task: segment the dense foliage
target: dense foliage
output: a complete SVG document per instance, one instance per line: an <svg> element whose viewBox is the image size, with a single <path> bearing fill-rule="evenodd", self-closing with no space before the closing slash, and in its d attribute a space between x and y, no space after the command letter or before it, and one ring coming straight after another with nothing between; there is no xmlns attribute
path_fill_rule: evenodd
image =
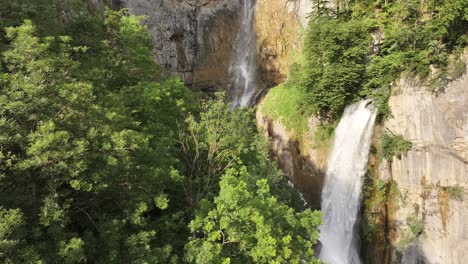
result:
<svg viewBox="0 0 468 264"><path fill-rule="evenodd" d="M293 68L291 72L292 76L287 86L303 91L303 100L299 112L319 115L329 121L338 119L346 105L357 99L364 97L372 97L382 116L390 114L387 104L392 84L402 73L415 76L428 83L434 91L459 75L464 65L456 57L467 44L468 12L468 2L463 0L447 1L432 0L426 1L411 0L407 1L332 1L332 6L320 0L315 0L314 11L305 40L305 48L303 56ZM455 55L452 63L454 67L447 67L451 53Z"/></svg>
<svg viewBox="0 0 468 264"><path fill-rule="evenodd" d="M196 235L187 245L188 253L187 257L189 261L199 263L314 263L318 263L314 256L312 247L319 237L316 227L320 224L320 213L308 210L298 213L277 199L272 193L267 179L263 179L257 175L249 174L245 166L238 169L229 169L223 177L220 184L221 188L218 196L212 202L204 201L201 208L196 217L190 224L190 228Z"/></svg>
<svg viewBox="0 0 468 264"><path fill-rule="evenodd" d="M83 7L82 1L0 1L0 25L7 28L1 33L0 82L0 263L218 263L222 260L226 263L297 263L303 260L316 263L312 248L318 237L317 228L321 221L319 213L305 210L303 202L291 188L283 175L269 158L267 144L260 139L254 126L252 110L240 109L233 111L220 99L202 99L187 89L177 77L165 77L153 60L151 39L139 18L127 15L126 11L103 11Z"/></svg>
<svg viewBox="0 0 468 264"><path fill-rule="evenodd" d="M366 67L365 67L370 41L370 36L368 33L370 29L370 24L366 21L354 20L349 21L325 17L319 17L310 24L310 28L306 38L305 57L305 68L301 71L297 71L297 75L293 76L293 83L306 90L307 98L307 102L312 112L317 113L322 116L329 114L334 117L338 117L346 104L352 100L363 86L364 79L362 77L365 73Z"/></svg>

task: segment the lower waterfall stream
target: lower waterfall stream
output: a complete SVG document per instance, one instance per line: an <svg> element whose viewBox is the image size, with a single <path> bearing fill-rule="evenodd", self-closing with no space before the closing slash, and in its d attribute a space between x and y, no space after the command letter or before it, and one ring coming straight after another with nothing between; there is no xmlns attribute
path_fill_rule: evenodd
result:
<svg viewBox="0 0 468 264"><path fill-rule="evenodd" d="M356 224L360 207L363 179L367 169L367 165L373 130L376 114L367 99L347 107L335 131L335 138L332 150L328 160L328 167L322 194L321 206L324 222L320 228L320 241L322 245L319 256L322 261L331 264L360 264L359 249L359 237L357 233L358 229Z"/></svg>

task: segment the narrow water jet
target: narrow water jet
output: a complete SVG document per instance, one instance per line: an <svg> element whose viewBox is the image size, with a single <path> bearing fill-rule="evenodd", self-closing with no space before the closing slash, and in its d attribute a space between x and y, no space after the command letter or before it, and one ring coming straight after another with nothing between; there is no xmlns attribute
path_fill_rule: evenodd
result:
<svg viewBox="0 0 468 264"><path fill-rule="evenodd" d="M322 194L321 206L323 214L324 222L320 229L320 241L322 245L319 258L323 261L330 264L361 264L359 253L359 240L358 229L356 224L361 201L361 193L364 175L366 171L376 113L367 99L346 108L340 122L335 131L335 138L332 150L328 160L328 167Z"/></svg>
<svg viewBox="0 0 468 264"><path fill-rule="evenodd" d="M256 38L254 22L255 22L255 18L256 0L244 0L241 8L241 22L240 29L237 36L232 61L229 70L229 77L230 79L229 90L233 97L232 108L248 106L251 105L256 92L256 59Z"/></svg>

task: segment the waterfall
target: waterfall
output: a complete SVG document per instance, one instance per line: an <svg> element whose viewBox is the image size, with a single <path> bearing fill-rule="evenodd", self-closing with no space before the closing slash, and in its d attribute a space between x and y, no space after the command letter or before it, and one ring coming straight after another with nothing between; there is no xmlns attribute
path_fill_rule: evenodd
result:
<svg viewBox="0 0 468 264"><path fill-rule="evenodd" d="M340 122L335 131L335 138L332 150L328 160L328 168L322 194L321 204L324 222L320 228L320 241L322 245L319 258L323 261L330 264L357 264L361 263L359 255L359 237L357 233L358 229L356 223L360 207L363 177L366 172L369 152L376 113L373 109L368 108L369 101L365 100L347 107Z"/></svg>
<svg viewBox="0 0 468 264"><path fill-rule="evenodd" d="M242 4L240 29L237 36L235 45L233 58L229 70L229 75L230 79L229 90L233 96L232 108L247 106L250 106L256 91L256 37L254 24L255 20L255 12L256 0L244 0Z"/></svg>

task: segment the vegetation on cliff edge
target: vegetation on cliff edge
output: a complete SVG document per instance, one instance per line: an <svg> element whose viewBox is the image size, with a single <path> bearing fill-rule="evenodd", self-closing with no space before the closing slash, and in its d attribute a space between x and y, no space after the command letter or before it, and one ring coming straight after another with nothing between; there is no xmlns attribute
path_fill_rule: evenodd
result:
<svg viewBox="0 0 468 264"><path fill-rule="evenodd" d="M301 92L301 102L295 106L303 116L313 115L320 116L323 122L333 122L339 118L345 106L364 97L372 98L379 111L379 117L383 118L391 114L387 103L393 84L403 73L407 76L417 76L422 82L426 82L435 91L458 76L464 64L457 59L468 41L468 3L462 0L450 1L376 1L360 0L337 5L332 9L323 1L314 1L314 8L305 39L305 46L301 60L291 67L291 77L282 89ZM448 68L449 58L452 53L452 66ZM278 109L277 116L287 115L281 113L282 109Z"/></svg>

